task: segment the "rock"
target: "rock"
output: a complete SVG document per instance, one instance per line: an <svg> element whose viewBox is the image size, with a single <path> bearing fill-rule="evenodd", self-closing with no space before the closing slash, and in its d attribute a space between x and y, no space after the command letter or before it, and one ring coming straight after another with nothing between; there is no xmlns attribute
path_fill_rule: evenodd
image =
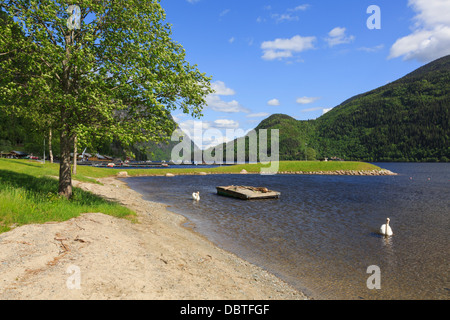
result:
<svg viewBox="0 0 450 320"><path fill-rule="evenodd" d="M208 174L205 172L199 172L198 174L203 176Z"/></svg>
<svg viewBox="0 0 450 320"><path fill-rule="evenodd" d="M168 177L174 177L175 175L171 173L166 173L165 176Z"/></svg>
<svg viewBox="0 0 450 320"><path fill-rule="evenodd" d="M241 174L247 174L248 172L244 169L242 169L240 173Z"/></svg>
<svg viewBox="0 0 450 320"><path fill-rule="evenodd" d="M122 171L118 173L117 176L118 177L128 177L128 173L126 171Z"/></svg>

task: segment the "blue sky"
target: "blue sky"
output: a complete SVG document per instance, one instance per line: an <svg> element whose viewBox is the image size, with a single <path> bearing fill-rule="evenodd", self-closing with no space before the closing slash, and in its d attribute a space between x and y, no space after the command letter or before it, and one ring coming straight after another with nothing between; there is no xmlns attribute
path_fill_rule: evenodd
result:
<svg viewBox="0 0 450 320"><path fill-rule="evenodd" d="M450 0L346 0L342 1L252 0L162 0L161 4L167 13L166 21L172 25L173 39L185 48L188 62L197 65L201 71L213 77L212 82L217 94L210 95L201 120L204 129L240 129L244 132L254 128L262 120L275 113L283 113L300 120L315 119L350 97L376 88L401 77L430 61L450 53ZM368 29L367 21L375 12L366 13L370 5L376 5L380 10L380 19L372 22L380 22L380 29ZM184 130L192 136L193 118L174 111L174 116Z"/></svg>

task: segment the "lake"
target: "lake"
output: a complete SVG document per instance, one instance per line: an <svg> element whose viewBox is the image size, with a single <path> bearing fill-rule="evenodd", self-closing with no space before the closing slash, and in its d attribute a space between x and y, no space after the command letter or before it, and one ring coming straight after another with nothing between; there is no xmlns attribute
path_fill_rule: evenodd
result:
<svg viewBox="0 0 450 320"><path fill-rule="evenodd" d="M204 235L218 246L264 268L315 299L450 299L449 269L450 163L382 163L376 165L400 174L396 176L249 175L222 175L159 177L137 177L125 179L129 186L143 195L145 199L166 203L172 211L184 215L189 221L187 226ZM222 185L241 185L262 186L281 192L281 199L247 201L217 196L215 187ZM368 266L378 266L381 289L368 289L367 282L372 273L368 273ZM387 216L391 219L390 224L395 235L387 238L378 234L379 227L385 223ZM196 191L200 191L201 200L195 203L190 195Z"/></svg>

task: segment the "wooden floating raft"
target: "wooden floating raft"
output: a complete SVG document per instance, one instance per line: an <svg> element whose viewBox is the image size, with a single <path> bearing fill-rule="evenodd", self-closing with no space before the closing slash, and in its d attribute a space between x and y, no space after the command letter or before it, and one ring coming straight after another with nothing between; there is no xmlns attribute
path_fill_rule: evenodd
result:
<svg viewBox="0 0 450 320"><path fill-rule="evenodd" d="M269 199L278 198L281 194L280 192L269 190L263 187L239 186L216 186L218 196L219 195L237 198L245 200L260 199Z"/></svg>

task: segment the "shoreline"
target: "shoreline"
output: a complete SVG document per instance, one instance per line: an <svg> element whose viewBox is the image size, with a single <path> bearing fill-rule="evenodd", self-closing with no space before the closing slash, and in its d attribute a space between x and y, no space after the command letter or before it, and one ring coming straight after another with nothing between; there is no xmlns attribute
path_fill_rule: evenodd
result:
<svg viewBox="0 0 450 320"><path fill-rule="evenodd" d="M90 191L109 200L118 202L137 212L137 223L97 213L86 213L65 222L52 222L39 225L25 225L0 235L0 273L2 280L0 284L0 299L6 300L37 299L51 300L128 299L159 300L304 300L308 297L271 273L219 247L185 224L189 222L185 217L169 210L165 204L144 200L140 194L128 187L126 183L115 177L97 179L102 185L85 182L73 181L74 186Z"/></svg>

